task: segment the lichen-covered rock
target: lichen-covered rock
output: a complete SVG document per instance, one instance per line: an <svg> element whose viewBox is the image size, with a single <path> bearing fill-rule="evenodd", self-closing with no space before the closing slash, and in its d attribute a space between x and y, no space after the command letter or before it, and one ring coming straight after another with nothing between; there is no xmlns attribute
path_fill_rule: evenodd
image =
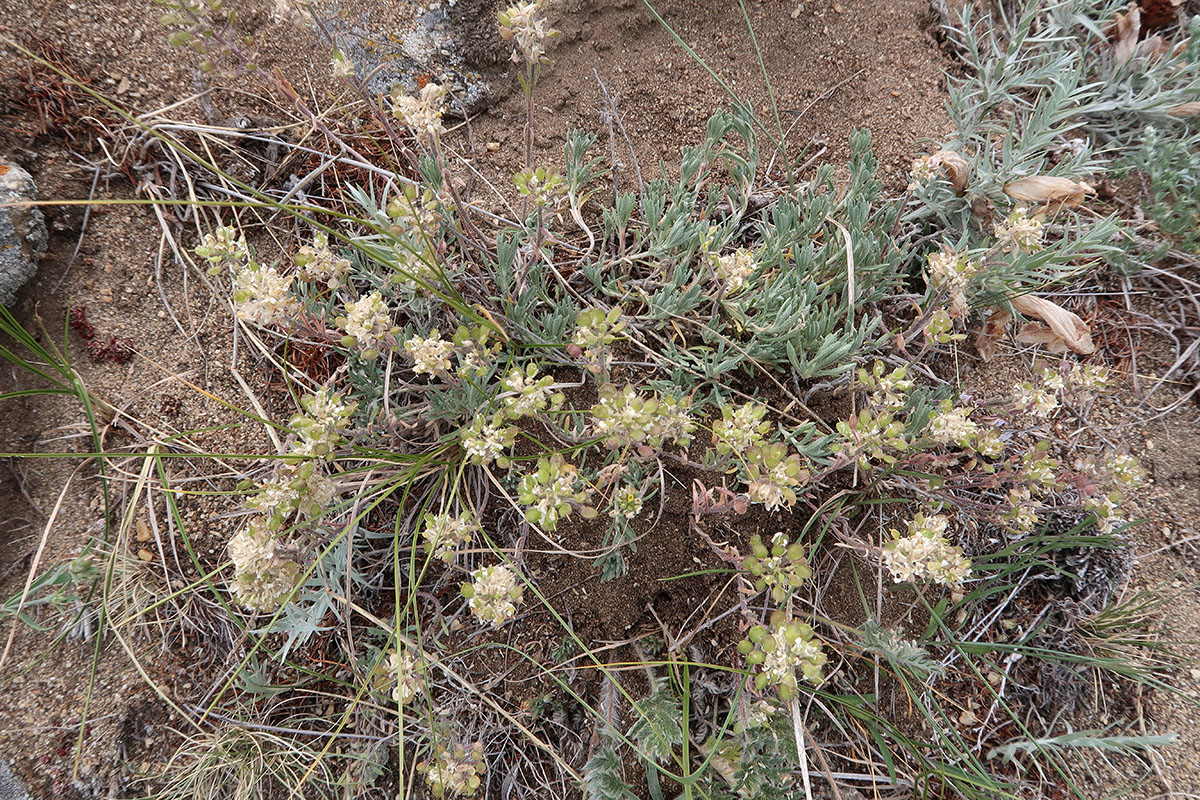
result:
<svg viewBox="0 0 1200 800"><path fill-rule="evenodd" d="M18 290L37 272L37 263L47 246L47 232L42 212L35 207L8 204L36 200L37 192L33 179L24 169L0 159L0 305L11 306Z"/></svg>

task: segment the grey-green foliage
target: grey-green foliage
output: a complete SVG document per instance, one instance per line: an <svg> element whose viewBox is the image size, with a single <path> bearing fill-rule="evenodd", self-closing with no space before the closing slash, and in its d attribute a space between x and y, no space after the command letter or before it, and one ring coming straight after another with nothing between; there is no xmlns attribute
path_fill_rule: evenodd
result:
<svg viewBox="0 0 1200 800"><path fill-rule="evenodd" d="M638 716L628 732L642 756L658 763L668 762L673 756L674 748L682 743L684 734L681 723L683 713L679 697L672 691L669 678L659 677L654 679L649 696L636 705L635 712Z"/></svg>
<svg viewBox="0 0 1200 800"><path fill-rule="evenodd" d="M623 777L621 761L617 754L615 737L609 731L601 735L602 744L595 751L584 767L585 789L588 800L638 800Z"/></svg>
<svg viewBox="0 0 1200 800"><path fill-rule="evenodd" d="M894 669L902 670L920 683L924 683L932 678L941 676L946 670L917 642L903 638L896 632L882 627L876 620L870 619L857 630L864 650L877 654L885 658Z"/></svg>
<svg viewBox="0 0 1200 800"><path fill-rule="evenodd" d="M1193 254L1200 254L1200 139L1200 132L1188 131L1186 136L1162 135L1154 125L1145 129L1142 143L1118 164L1117 176L1124 177L1134 172L1144 176L1147 195L1143 202L1145 215L1157 223L1159 231L1169 237L1171 248Z"/></svg>

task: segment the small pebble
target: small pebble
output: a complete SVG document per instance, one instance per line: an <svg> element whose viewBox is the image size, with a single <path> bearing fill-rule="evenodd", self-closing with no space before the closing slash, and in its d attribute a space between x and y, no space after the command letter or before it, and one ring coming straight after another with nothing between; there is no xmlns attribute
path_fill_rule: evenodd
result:
<svg viewBox="0 0 1200 800"><path fill-rule="evenodd" d="M138 550L138 558L145 562L149 562L153 560L153 555L150 551L143 548Z"/></svg>

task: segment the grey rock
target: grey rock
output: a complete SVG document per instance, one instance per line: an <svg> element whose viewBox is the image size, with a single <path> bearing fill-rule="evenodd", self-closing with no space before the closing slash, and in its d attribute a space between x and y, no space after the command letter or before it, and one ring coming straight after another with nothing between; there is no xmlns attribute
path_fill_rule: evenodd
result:
<svg viewBox="0 0 1200 800"><path fill-rule="evenodd" d="M494 0L456 0L452 2L430 4L417 14L409 30L399 32L383 22L373 20L368 12L358 24L332 23L331 27L344 54L360 78L368 76L368 90L379 95L387 95L394 87L406 94L415 94L424 80L432 80L449 88L452 96L450 113L455 116L477 113L494 101L497 94L496 88L484 73L506 63L508 53L496 32Z"/></svg>
<svg viewBox="0 0 1200 800"><path fill-rule="evenodd" d="M36 200L37 192L33 179L26 170L0 159L0 305L8 306L12 304L18 290L37 272L37 262L47 247L47 232L42 212L35 207L8 204Z"/></svg>
<svg viewBox="0 0 1200 800"><path fill-rule="evenodd" d="M24 787L20 782L12 773L6 761L0 759L0 800L30 800L30 796Z"/></svg>

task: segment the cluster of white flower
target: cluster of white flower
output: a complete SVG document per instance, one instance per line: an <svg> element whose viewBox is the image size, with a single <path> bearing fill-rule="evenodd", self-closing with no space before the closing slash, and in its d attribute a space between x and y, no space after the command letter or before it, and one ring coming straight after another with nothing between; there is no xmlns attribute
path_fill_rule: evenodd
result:
<svg viewBox="0 0 1200 800"><path fill-rule="evenodd" d="M643 510L643 498L641 492L633 486L623 485L614 494L610 511L610 516L617 518L629 519L638 515Z"/></svg>
<svg viewBox="0 0 1200 800"><path fill-rule="evenodd" d="M796 542L790 542L783 531L773 534L769 547L762 540L761 536L756 534L750 539L751 553L743 559L743 567L753 576L756 590L760 591L769 590L773 601L782 604L791 592L799 588L811 575L811 570L805 558L803 546Z"/></svg>
<svg viewBox="0 0 1200 800"><path fill-rule="evenodd" d="M288 290L295 276L283 276L274 268L250 263L237 274L234 295L236 314L239 319L265 326L275 323L284 323L298 312L299 306Z"/></svg>
<svg viewBox="0 0 1200 800"><path fill-rule="evenodd" d="M508 466L508 460L502 457L502 453L514 444L518 429L512 426L502 425L502 416L498 413L489 421L481 416L475 418L471 425L462 429L460 434L464 448L472 464L485 465L497 460L502 468Z"/></svg>
<svg viewBox="0 0 1200 800"><path fill-rule="evenodd" d="M1043 248L1043 222L1040 216L1030 217L1027 210L1023 207L1017 206L1006 220L994 223L993 231L1003 252L1008 253L1015 251L1033 253Z"/></svg>
<svg viewBox="0 0 1200 800"><path fill-rule="evenodd" d="M745 287L747 281L757 268L753 251L746 248L738 248L734 252L719 256L716 260L716 274L718 279L724 283L726 295L732 295Z"/></svg>
<svg viewBox="0 0 1200 800"><path fill-rule="evenodd" d="M1057 459L1050 456L1042 446L1035 446L1025 452L1022 456L1022 462L1019 476L1022 481L1029 485L1032 491L1039 494L1056 487L1060 484L1058 473L1060 465Z"/></svg>
<svg viewBox="0 0 1200 800"><path fill-rule="evenodd" d="M498 20L501 37L506 41L514 41L516 46L510 58L514 62L519 62L522 56L530 64L545 63L546 41L560 32L550 27L542 12L542 0L536 0L510 6L499 13Z"/></svg>
<svg viewBox="0 0 1200 800"><path fill-rule="evenodd" d="M454 560L456 549L470 543L475 533L481 529L473 515L468 512L455 516L448 514L430 514L425 517L425 523L421 533L425 541L425 550L435 557L449 563Z"/></svg>
<svg viewBox="0 0 1200 800"><path fill-rule="evenodd" d="M415 374L434 374L450 370L452 365L450 359L454 351L453 342L441 340L438 329L433 329L428 337L424 338L415 336L404 342L404 348L414 357L414 365L413 369Z"/></svg>
<svg viewBox="0 0 1200 800"><path fill-rule="evenodd" d="M447 746L439 742L434 745L434 758L430 761L424 761L418 764L418 770L423 773L434 797L441 798L447 795L466 796L473 795L481 785L481 777L486 771L482 743L476 742L469 747L458 744Z"/></svg>
<svg viewBox="0 0 1200 800"><path fill-rule="evenodd" d="M389 654L386 668L391 686L391 695L392 699L402 705L407 704L419 693L423 690L422 674L424 670L424 664L413 656L403 646L396 652Z"/></svg>
<svg viewBox="0 0 1200 800"><path fill-rule="evenodd" d="M331 74L335 79L342 78L351 78L355 77L355 70L353 62L341 50L335 50L330 61Z"/></svg>
<svg viewBox="0 0 1200 800"><path fill-rule="evenodd" d="M1036 385L1030 382L1026 382L1014 385L1013 410L1031 413L1038 417L1046 418L1055 412L1060 406L1056 390L1047 386L1043 383Z"/></svg>
<svg viewBox="0 0 1200 800"><path fill-rule="evenodd" d="M294 456L328 459L342 441L341 430L347 427L357 403L343 403L341 394L333 394L325 387L301 399L301 405L306 413L294 415L289 424L299 434L299 441L291 449Z"/></svg>
<svg viewBox="0 0 1200 800"><path fill-rule="evenodd" d="M295 260L300 277L306 280L323 282L330 289L336 289L344 286L352 265L348 259L337 256L329 246L327 234L318 231L314 236L313 243L303 247L298 251Z"/></svg>
<svg viewBox="0 0 1200 800"><path fill-rule="evenodd" d="M421 190L411 186L405 186L398 197L391 198L387 206L386 211L389 217L396 222L399 227L394 233L401 234L410 233L420 236L429 237L433 235L442 219L441 204L435 193L428 187Z"/></svg>
<svg viewBox="0 0 1200 800"><path fill-rule="evenodd" d="M202 243L194 248L194 252L199 256L209 262L211 267L210 274L214 274L219 271L222 266L229 264L241 264L249 258L249 252L244 235L240 235L232 226L220 226L214 232L204 235Z"/></svg>
<svg viewBox="0 0 1200 800"><path fill-rule="evenodd" d="M266 517L255 517L231 539L227 546L229 554L234 564L234 576L230 584L231 589L240 604L253 610L264 611L273 611L285 596L294 589L301 568L296 561L280 554L279 543L269 528Z"/></svg>
<svg viewBox="0 0 1200 800"><path fill-rule="evenodd" d="M837 422L836 429L841 438L833 444L834 450L840 454L855 456L861 468L865 470L871 468L871 462L882 462L890 465L896 463L897 459L893 454L907 450L910 444L905 437L905 426L889 409L876 413L865 407L858 416Z"/></svg>
<svg viewBox="0 0 1200 800"><path fill-rule="evenodd" d="M685 448L690 442L694 425L682 403L674 398L655 395L643 398L630 384L618 390L613 384L604 384L599 391L599 401L591 409L593 430L611 450L640 445L659 451L668 441Z"/></svg>
<svg viewBox="0 0 1200 800"><path fill-rule="evenodd" d="M1120 499L1118 493L1105 493L1101 492L1084 498L1082 503L1083 507L1094 514L1097 530L1103 534L1110 534L1126 523L1120 514Z"/></svg>
<svg viewBox="0 0 1200 800"><path fill-rule="evenodd" d="M951 251L945 251L928 255L928 278L934 285L947 291L951 301L948 313L953 318L964 316L968 310L966 295L966 289L971 279L979 270L979 265L965 256Z"/></svg>
<svg viewBox="0 0 1200 800"><path fill-rule="evenodd" d="M752 402L747 402L737 407L721 406L722 418L714 422L712 430L712 440L717 453L721 455L735 454L740 455L751 447L762 444L771 425L764 420L767 410L765 405Z"/></svg>
<svg viewBox="0 0 1200 800"><path fill-rule="evenodd" d="M556 407L561 404L564 398L561 394L551 394L554 381L552 375L539 377L536 364L529 364L524 372L518 368L512 370L502 383L509 396L504 397L507 415L511 418L515 419L543 411L552 405Z"/></svg>
<svg viewBox="0 0 1200 800"><path fill-rule="evenodd" d="M1009 490L1007 498L1008 508L1002 516L1002 520L1011 531L1021 535L1025 535L1031 532L1038 525L1040 520L1037 512L1042 506L1041 502L1033 498L1030 488L1026 487L1015 487Z"/></svg>
<svg viewBox="0 0 1200 800"><path fill-rule="evenodd" d="M503 565L495 565L479 568L471 573L471 582L463 585L461 591L473 613L482 621L497 628L516 614L516 605L522 601L523 588L514 572Z"/></svg>
<svg viewBox="0 0 1200 800"><path fill-rule="evenodd" d="M409 127L420 142L425 143L435 140L445 130L441 123L445 107L443 100L447 93L447 88L431 81L421 88L419 95L415 97L403 94L399 87L393 90L393 113Z"/></svg>
<svg viewBox="0 0 1200 800"><path fill-rule="evenodd" d="M745 475L750 501L763 504L769 512L784 506L791 508L797 500L796 489L808 481L810 474L800 456L794 453L789 454L786 445L782 443L755 445L745 452Z"/></svg>
<svg viewBox="0 0 1200 800"><path fill-rule="evenodd" d="M964 557L962 548L951 545L945 535L949 521L945 515L918 513L908 525L907 535L901 536L897 530L891 530L892 540L883 546L882 559L896 583L909 582L919 579L927 579L946 586L958 588L971 575L971 562Z"/></svg>
<svg viewBox="0 0 1200 800"><path fill-rule="evenodd" d="M294 512L305 518L315 517L334 500L338 493L337 486L317 461L304 461L287 464L273 481L263 485L258 493L246 501L246 506L265 515L270 529L278 530Z"/></svg>
<svg viewBox="0 0 1200 800"><path fill-rule="evenodd" d="M805 680L814 685L819 685L823 679L822 671L827 659L810 626L796 619L789 619L781 610L772 613L769 626L758 625L750 629L746 638L737 646L750 666L759 668L754 687L760 691L769 686L775 686L785 703L798 695L797 669L801 672Z"/></svg>
<svg viewBox="0 0 1200 800"><path fill-rule="evenodd" d="M1138 488L1145 483L1147 476L1146 470L1135 456L1129 454L1113 453L1104 462L1105 472L1116 489L1123 491Z"/></svg>
<svg viewBox="0 0 1200 800"><path fill-rule="evenodd" d="M941 409L931 416L928 431L931 438L939 444L956 446L965 449L972 449L980 430L978 425L969 418L972 409L964 406L954 406L946 400Z"/></svg>
<svg viewBox="0 0 1200 800"><path fill-rule="evenodd" d="M886 366L883 361L875 360L871 373L859 368L856 381L859 386L872 390L870 400L873 405L889 410L897 410L903 406L915 383L907 377L907 366L902 366L885 373Z"/></svg>
<svg viewBox="0 0 1200 800"><path fill-rule="evenodd" d="M568 516L572 510L572 504L583 502L587 496L586 492L577 490L578 476L576 466L566 462L560 454L555 454L549 459L539 459L536 471L524 475L518 488L518 499L526 507L525 518L529 523L539 525L546 531L553 531L560 520Z"/></svg>
<svg viewBox="0 0 1200 800"><path fill-rule="evenodd" d="M355 301L345 301L346 315L336 319L337 324L347 333L342 342L345 347L357 347L362 358L369 360L376 358L387 337L399 331L391 323L390 311L380 292L374 291Z"/></svg>

